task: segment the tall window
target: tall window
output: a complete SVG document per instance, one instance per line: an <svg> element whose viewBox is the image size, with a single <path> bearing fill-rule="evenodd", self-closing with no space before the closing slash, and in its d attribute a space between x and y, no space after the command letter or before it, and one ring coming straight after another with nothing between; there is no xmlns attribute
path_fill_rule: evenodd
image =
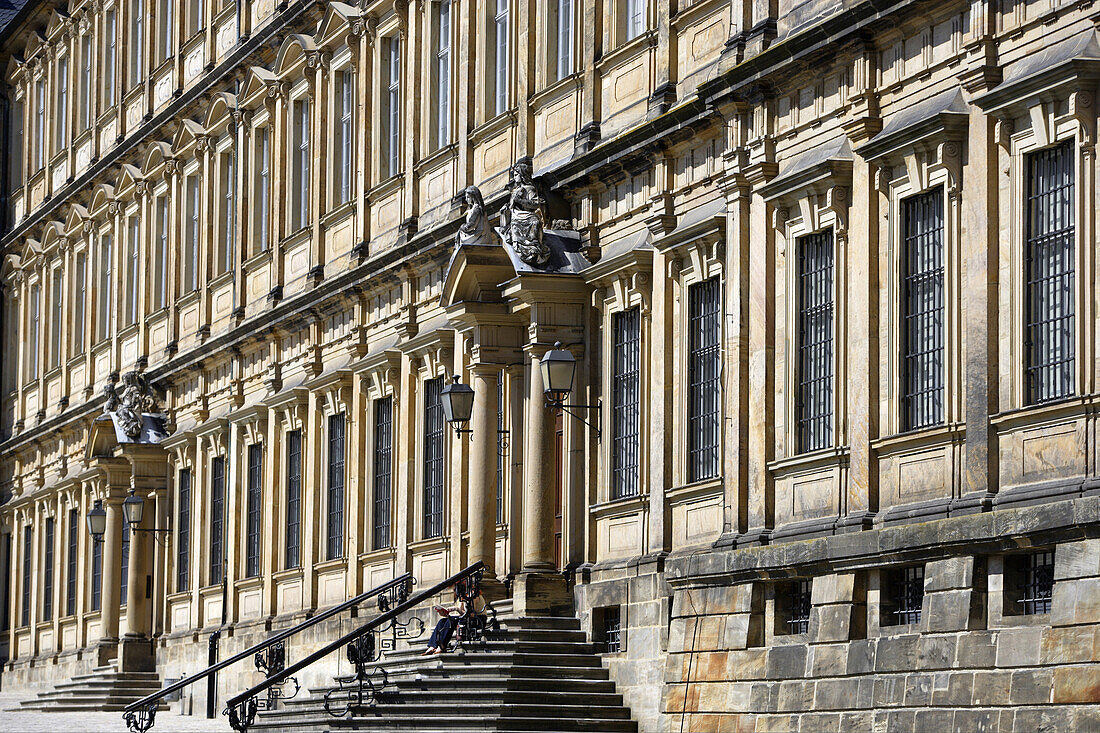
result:
<svg viewBox="0 0 1100 733"><path fill-rule="evenodd" d="M129 232L126 256L126 278L127 278L125 295L126 301L125 309L128 324L132 325L137 322L139 301L138 294L139 283L138 278L138 271L140 251L139 243L140 223L137 216L132 216L129 221Z"/></svg>
<svg viewBox="0 0 1100 733"><path fill-rule="evenodd" d="M438 537L442 534L444 481L444 424L441 397L443 380L441 377L425 381L425 404L424 483L424 538Z"/></svg>
<svg viewBox="0 0 1100 733"><path fill-rule="evenodd" d="M158 63L166 60L172 56L173 9L175 5L175 0L159 0L159 6L157 14L158 26Z"/></svg>
<svg viewBox="0 0 1100 733"><path fill-rule="evenodd" d="M573 73L573 0L552 0L549 4L550 10L550 21L548 25L549 56L550 68L553 74L550 81L560 80Z"/></svg>
<svg viewBox="0 0 1100 733"><path fill-rule="evenodd" d="M178 476L178 495L176 541L176 592L183 592L189 590L190 528L191 496L191 469L180 469Z"/></svg>
<svg viewBox="0 0 1100 733"><path fill-rule="evenodd" d="M112 321L111 316L114 307L112 238L111 234L106 234L101 237L99 256L99 281L97 327L96 335L100 341L109 338L111 334Z"/></svg>
<svg viewBox="0 0 1100 733"><path fill-rule="evenodd" d="M646 0L623 0L622 10L624 14L620 20L620 32L624 43L639 36L644 32L646 24L645 14L646 10Z"/></svg>
<svg viewBox="0 0 1100 733"><path fill-rule="evenodd" d="M304 98L293 102L294 117L293 122L293 160L294 164L293 211L292 221L295 230L303 228L309 223L310 125L308 100Z"/></svg>
<svg viewBox="0 0 1100 733"><path fill-rule="evenodd" d="M67 56L60 59L58 63L58 78L56 107L54 118L56 129L56 143L55 148L59 151L67 147L68 143L69 71L69 64Z"/></svg>
<svg viewBox="0 0 1100 733"><path fill-rule="evenodd" d="M0 586L3 590L2 597L4 601L0 606L0 631L9 631L11 624L10 612L11 584L11 573L7 572L0 575ZM9 566L13 563L12 554L12 537L11 533L5 533L0 538L0 540L3 544L3 556L8 559Z"/></svg>
<svg viewBox="0 0 1100 733"><path fill-rule="evenodd" d="M35 130L34 155L35 171L40 170L44 167L45 161L44 151L45 147L45 114L46 100L45 81L40 79L35 85Z"/></svg>
<svg viewBox="0 0 1100 733"><path fill-rule="evenodd" d="M38 378L39 360L39 347L41 295L39 284L34 284L31 289L29 323L29 336L27 342L28 349L27 354L27 372L29 379Z"/></svg>
<svg viewBox="0 0 1100 733"><path fill-rule="evenodd" d="M23 186L23 172L24 148L25 143L24 130L26 122L24 118L25 108L22 99L12 100L11 125L10 130L12 150L18 153L8 156L9 174L9 192L14 192Z"/></svg>
<svg viewBox="0 0 1100 733"><path fill-rule="evenodd" d="M53 270L52 295L53 315L50 337L50 367L58 367L61 362L62 326L66 319L64 317L65 312L63 280L62 270L59 266Z"/></svg>
<svg viewBox="0 0 1100 733"><path fill-rule="evenodd" d="M132 88L136 86L143 80L144 72L144 0L132 0L132 9L129 45L131 50L130 79L129 87Z"/></svg>
<svg viewBox="0 0 1100 733"><path fill-rule="evenodd" d="M91 597L91 611L97 611L101 610L102 600L102 559L103 541L93 541L91 544L92 560ZM101 502L96 501L95 507L101 507Z"/></svg>
<svg viewBox="0 0 1100 733"><path fill-rule="evenodd" d="M92 66L92 37L90 32L81 37L81 81L80 85L81 105L81 129L86 130L91 127L92 119L92 99L93 89Z"/></svg>
<svg viewBox="0 0 1100 733"><path fill-rule="evenodd" d="M257 443L248 446L247 520L246 543L246 577L257 577L260 573L260 546L262 462L263 448L262 444Z"/></svg>
<svg viewBox="0 0 1100 733"><path fill-rule="evenodd" d="M105 22L105 55L103 67L103 100L105 108L115 105L115 78L117 62L117 13L113 8L106 11Z"/></svg>
<svg viewBox="0 0 1100 733"><path fill-rule="evenodd" d="M301 493L302 464L301 459L301 430L295 430L287 433L287 479L285 567L289 569L299 567L300 561Z"/></svg>
<svg viewBox="0 0 1100 733"><path fill-rule="evenodd" d="M124 606L127 602L128 595L128 578L130 547L130 527L128 522L123 521L121 533L120 594L120 601Z"/></svg>
<svg viewBox="0 0 1100 733"><path fill-rule="evenodd" d="M32 543L32 528L30 524L24 525L22 596L22 609L21 626L30 626L31 594L31 570L33 546Z"/></svg>
<svg viewBox="0 0 1100 733"><path fill-rule="evenodd" d="M72 354L78 354L84 351L85 345L85 319L87 288L87 254L83 250L77 254L76 259L74 290L74 304L72 310Z"/></svg>
<svg viewBox="0 0 1100 733"><path fill-rule="evenodd" d="M1027 155L1025 273L1025 333L1027 398L1030 403L1043 403L1073 395L1075 388L1074 370L1075 366L1075 283L1074 162L1074 143L1068 142Z"/></svg>
<svg viewBox="0 0 1100 733"><path fill-rule="evenodd" d="M383 118L385 126L382 136L383 150L382 160L385 161L383 172L387 177L396 175L400 169L401 115L400 91L401 55L399 36L394 35L385 39L383 50L385 63L384 67L385 75L384 83L386 90L383 100L384 108Z"/></svg>
<svg viewBox="0 0 1100 733"><path fill-rule="evenodd" d="M508 110L509 58L509 0L494 0L494 15L489 28L490 42L489 52L491 61L488 89L489 93L488 107L496 116Z"/></svg>
<svg viewBox="0 0 1100 733"><path fill-rule="evenodd" d="M77 576L78 534L80 526L79 509L73 508L69 513L66 582L67 587L66 596L66 616L73 616L76 612L77 590Z"/></svg>
<svg viewBox="0 0 1100 733"><path fill-rule="evenodd" d="M496 519L497 524L502 524L504 520L504 489L506 466L506 451L498 449L496 494L497 498ZM505 400L504 375L503 371L498 375L497 388L497 429L499 438L506 438L505 427Z"/></svg>
<svg viewBox="0 0 1100 733"><path fill-rule="evenodd" d="M255 233L258 240L255 244L255 251L266 251L268 245L269 233L271 172L270 127L257 128L256 153L257 162L256 197L257 205L255 218L256 224Z"/></svg>
<svg viewBox="0 0 1100 733"><path fill-rule="evenodd" d="M48 517L45 521L45 538L43 576L43 600L42 604L44 621L52 620L53 614L53 591L55 522L54 518Z"/></svg>
<svg viewBox="0 0 1100 733"><path fill-rule="evenodd" d="M187 201L187 234L184 241L183 266L183 279L185 290L189 292L198 289L200 218L200 208L201 202L200 181L197 175L187 177L186 193Z"/></svg>
<svg viewBox="0 0 1100 733"><path fill-rule="evenodd" d="M392 472L392 397L375 400L374 463L373 509L374 515L374 529L372 545L373 550L390 547L391 480Z"/></svg>
<svg viewBox="0 0 1100 733"><path fill-rule="evenodd" d="M345 415L341 413L329 417L329 465L327 531L327 559L336 559L344 556L344 540L343 529L344 525L345 447Z"/></svg>
<svg viewBox="0 0 1100 733"><path fill-rule="evenodd" d="M156 200L157 237L154 254L153 273L153 280L151 284L153 309L158 310L162 308L167 304L168 285L168 264L169 240L169 204L167 196L162 196Z"/></svg>
<svg viewBox="0 0 1100 733"><path fill-rule="evenodd" d="M640 311L636 307L613 315L612 327L613 348L612 361L612 498L638 495L640 416Z"/></svg>
<svg viewBox="0 0 1100 733"><path fill-rule="evenodd" d="M435 5L434 30L435 34L434 85L435 93L432 98L435 127L434 149L450 143L450 62L451 4L450 0L439 0Z"/></svg>
<svg viewBox="0 0 1100 733"><path fill-rule="evenodd" d="M235 239L236 181L235 176L235 156L231 148L221 155L221 184L223 193L222 230L222 253L221 272L226 272L233 268L233 258Z"/></svg>
<svg viewBox="0 0 1100 733"><path fill-rule="evenodd" d="M354 137L353 116L355 93L353 72L349 69L340 73L338 79L338 108L339 120L337 128L337 138L335 148L338 163L336 169L338 174L337 189L338 198L336 203L344 203L351 200L352 194L354 161L353 144Z"/></svg>
<svg viewBox="0 0 1100 733"><path fill-rule="evenodd" d="M225 502L225 459L223 455L212 458L211 466L210 527L210 550L208 574L210 586L222 583L224 578L224 550L225 532L224 528L225 514L224 510Z"/></svg>
<svg viewBox="0 0 1100 733"><path fill-rule="evenodd" d="M714 278L692 285L689 290L689 343L688 446L688 481L697 481L717 476L719 472L720 408L720 311L721 297L719 279Z"/></svg>
<svg viewBox="0 0 1100 733"><path fill-rule="evenodd" d="M832 445L833 392L833 329L834 307L833 282L834 255L832 230L800 237L798 263L798 362L796 416L799 450L803 452L824 448Z"/></svg>
<svg viewBox="0 0 1100 733"><path fill-rule="evenodd" d="M940 424L944 418L944 312L943 289L944 270L943 213L943 190L939 188L927 193L909 198L903 202L904 226L902 273L903 283L901 337L903 353L901 367L903 429L909 430Z"/></svg>
<svg viewBox="0 0 1100 733"><path fill-rule="evenodd" d="M187 15L188 19L187 28L187 33L188 37L192 36L204 27L203 7L206 0L188 0L187 7Z"/></svg>

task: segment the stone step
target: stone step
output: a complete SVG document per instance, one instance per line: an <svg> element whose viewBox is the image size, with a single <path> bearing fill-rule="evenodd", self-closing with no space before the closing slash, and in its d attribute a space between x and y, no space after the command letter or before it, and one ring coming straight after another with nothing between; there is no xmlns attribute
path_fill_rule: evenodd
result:
<svg viewBox="0 0 1100 733"><path fill-rule="evenodd" d="M336 718L322 712L309 717L302 716L291 721L279 716L259 715L250 730L306 731L329 730L369 730L378 733L394 733L398 731L413 731L420 733L430 730L449 731L520 731L527 733L538 731L551 731L561 733L597 731L605 733L634 733L638 730L636 721L578 717L518 717L496 718L485 716L464 718L451 715L435 716L412 714L387 716L383 719L355 716Z"/></svg>
<svg viewBox="0 0 1100 733"><path fill-rule="evenodd" d="M565 695L590 695L615 694L615 683L609 679L530 679L498 676L490 677L474 675L466 675L459 677L423 676L409 678L390 678L391 685L401 694L423 692L434 695L451 694L458 696L468 696L471 692L479 694L500 694L513 692L524 695L558 693ZM310 688L308 693L318 699L337 685ZM300 704L305 698L288 699L287 704Z"/></svg>

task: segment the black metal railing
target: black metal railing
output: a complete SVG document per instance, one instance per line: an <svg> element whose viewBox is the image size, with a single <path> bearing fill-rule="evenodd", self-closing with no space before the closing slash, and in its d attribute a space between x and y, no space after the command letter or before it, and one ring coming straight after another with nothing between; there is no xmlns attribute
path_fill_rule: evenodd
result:
<svg viewBox="0 0 1100 733"><path fill-rule="evenodd" d="M256 667L268 674L268 679L285 671L286 640L296 634L373 598L378 597L380 607L384 610L407 599L415 582L411 574L407 573L378 586L270 637L220 662L211 665L197 674L186 677L125 707L123 713L128 729L134 733L146 733L154 724L157 707L164 698L185 687L207 678L232 664L252 656ZM270 691L264 704L274 706L276 699L292 697L298 690L297 681L285 674L279 685L267 687ZM284 687L289 684L294 684L294 692L288 695Z"/></svg>
<svg viewBox="0 0 1100 733"><path fill-rule="evenodd" d="M375 664L382 652L377 638L386 631L394 633L396 637L413 637L409 630L413 625L423 630L423 623L416 618L404 623L398 622L397 617L447 589L460 586L462 599L480 594L480 580L485 568L484 563L477 562L433 586L405 599L390 607L360 627L344 635L229 700L225 711L234 730L243 733L254 724L259 705L260 696L312 664L344 647L349 660L356 669L355 679L347 684L342 683L325 695L325 709L330 715L341 717L356 708L375 703L388 683L386 672Z"/></svg>

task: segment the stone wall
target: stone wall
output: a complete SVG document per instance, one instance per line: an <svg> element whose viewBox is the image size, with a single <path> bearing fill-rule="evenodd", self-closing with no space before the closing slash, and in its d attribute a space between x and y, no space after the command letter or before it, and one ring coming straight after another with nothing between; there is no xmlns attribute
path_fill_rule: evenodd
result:
<svg viewBox="0 0 1100 733"><path fill-rule="evenodd" d="M1100 543L1095 522L1096 497L1068 502L762 548L715 551L702 562L669 558L669 581L674 594L662 709L666 731L1079 731L1100 730ZM1054 549L1054 581L1050 613L1020 615L1013 566L1025 552ZM924 567L920 623L888 625L889 576L895 568ZM812 606L806 633L784 633L780 593L792 576L812 580ZM941 538L938 558L924 541L933 536ZM980 535L982 526L1001 531L1001 538Z"/></svg>

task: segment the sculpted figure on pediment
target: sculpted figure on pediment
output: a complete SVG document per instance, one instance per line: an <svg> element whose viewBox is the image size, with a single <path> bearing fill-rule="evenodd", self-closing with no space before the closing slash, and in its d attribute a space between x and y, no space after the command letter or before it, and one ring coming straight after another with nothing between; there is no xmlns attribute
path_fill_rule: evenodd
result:
<svg viewBox="0 0 1100 733"><path fill-rule="evenodd" d="M465 220L456 234L456 246L471 245L488 245L496 242L485 208L484 200L479 188L473 185L466 188L463 193L463 197L466 207Z"/></svg>
<svg viewBox="0 0 1100 733"><path fill-rule="evenodd" d="M511 188L508 202L501 212L501 225L500 232L503 239L511 245L523 262L536 267L543 267L550 259L550 250L543 238L545 220L544 207L545 203L535 186L532 177L531 164L527 161L520 161L513 165L511 172Z"/></svg>

